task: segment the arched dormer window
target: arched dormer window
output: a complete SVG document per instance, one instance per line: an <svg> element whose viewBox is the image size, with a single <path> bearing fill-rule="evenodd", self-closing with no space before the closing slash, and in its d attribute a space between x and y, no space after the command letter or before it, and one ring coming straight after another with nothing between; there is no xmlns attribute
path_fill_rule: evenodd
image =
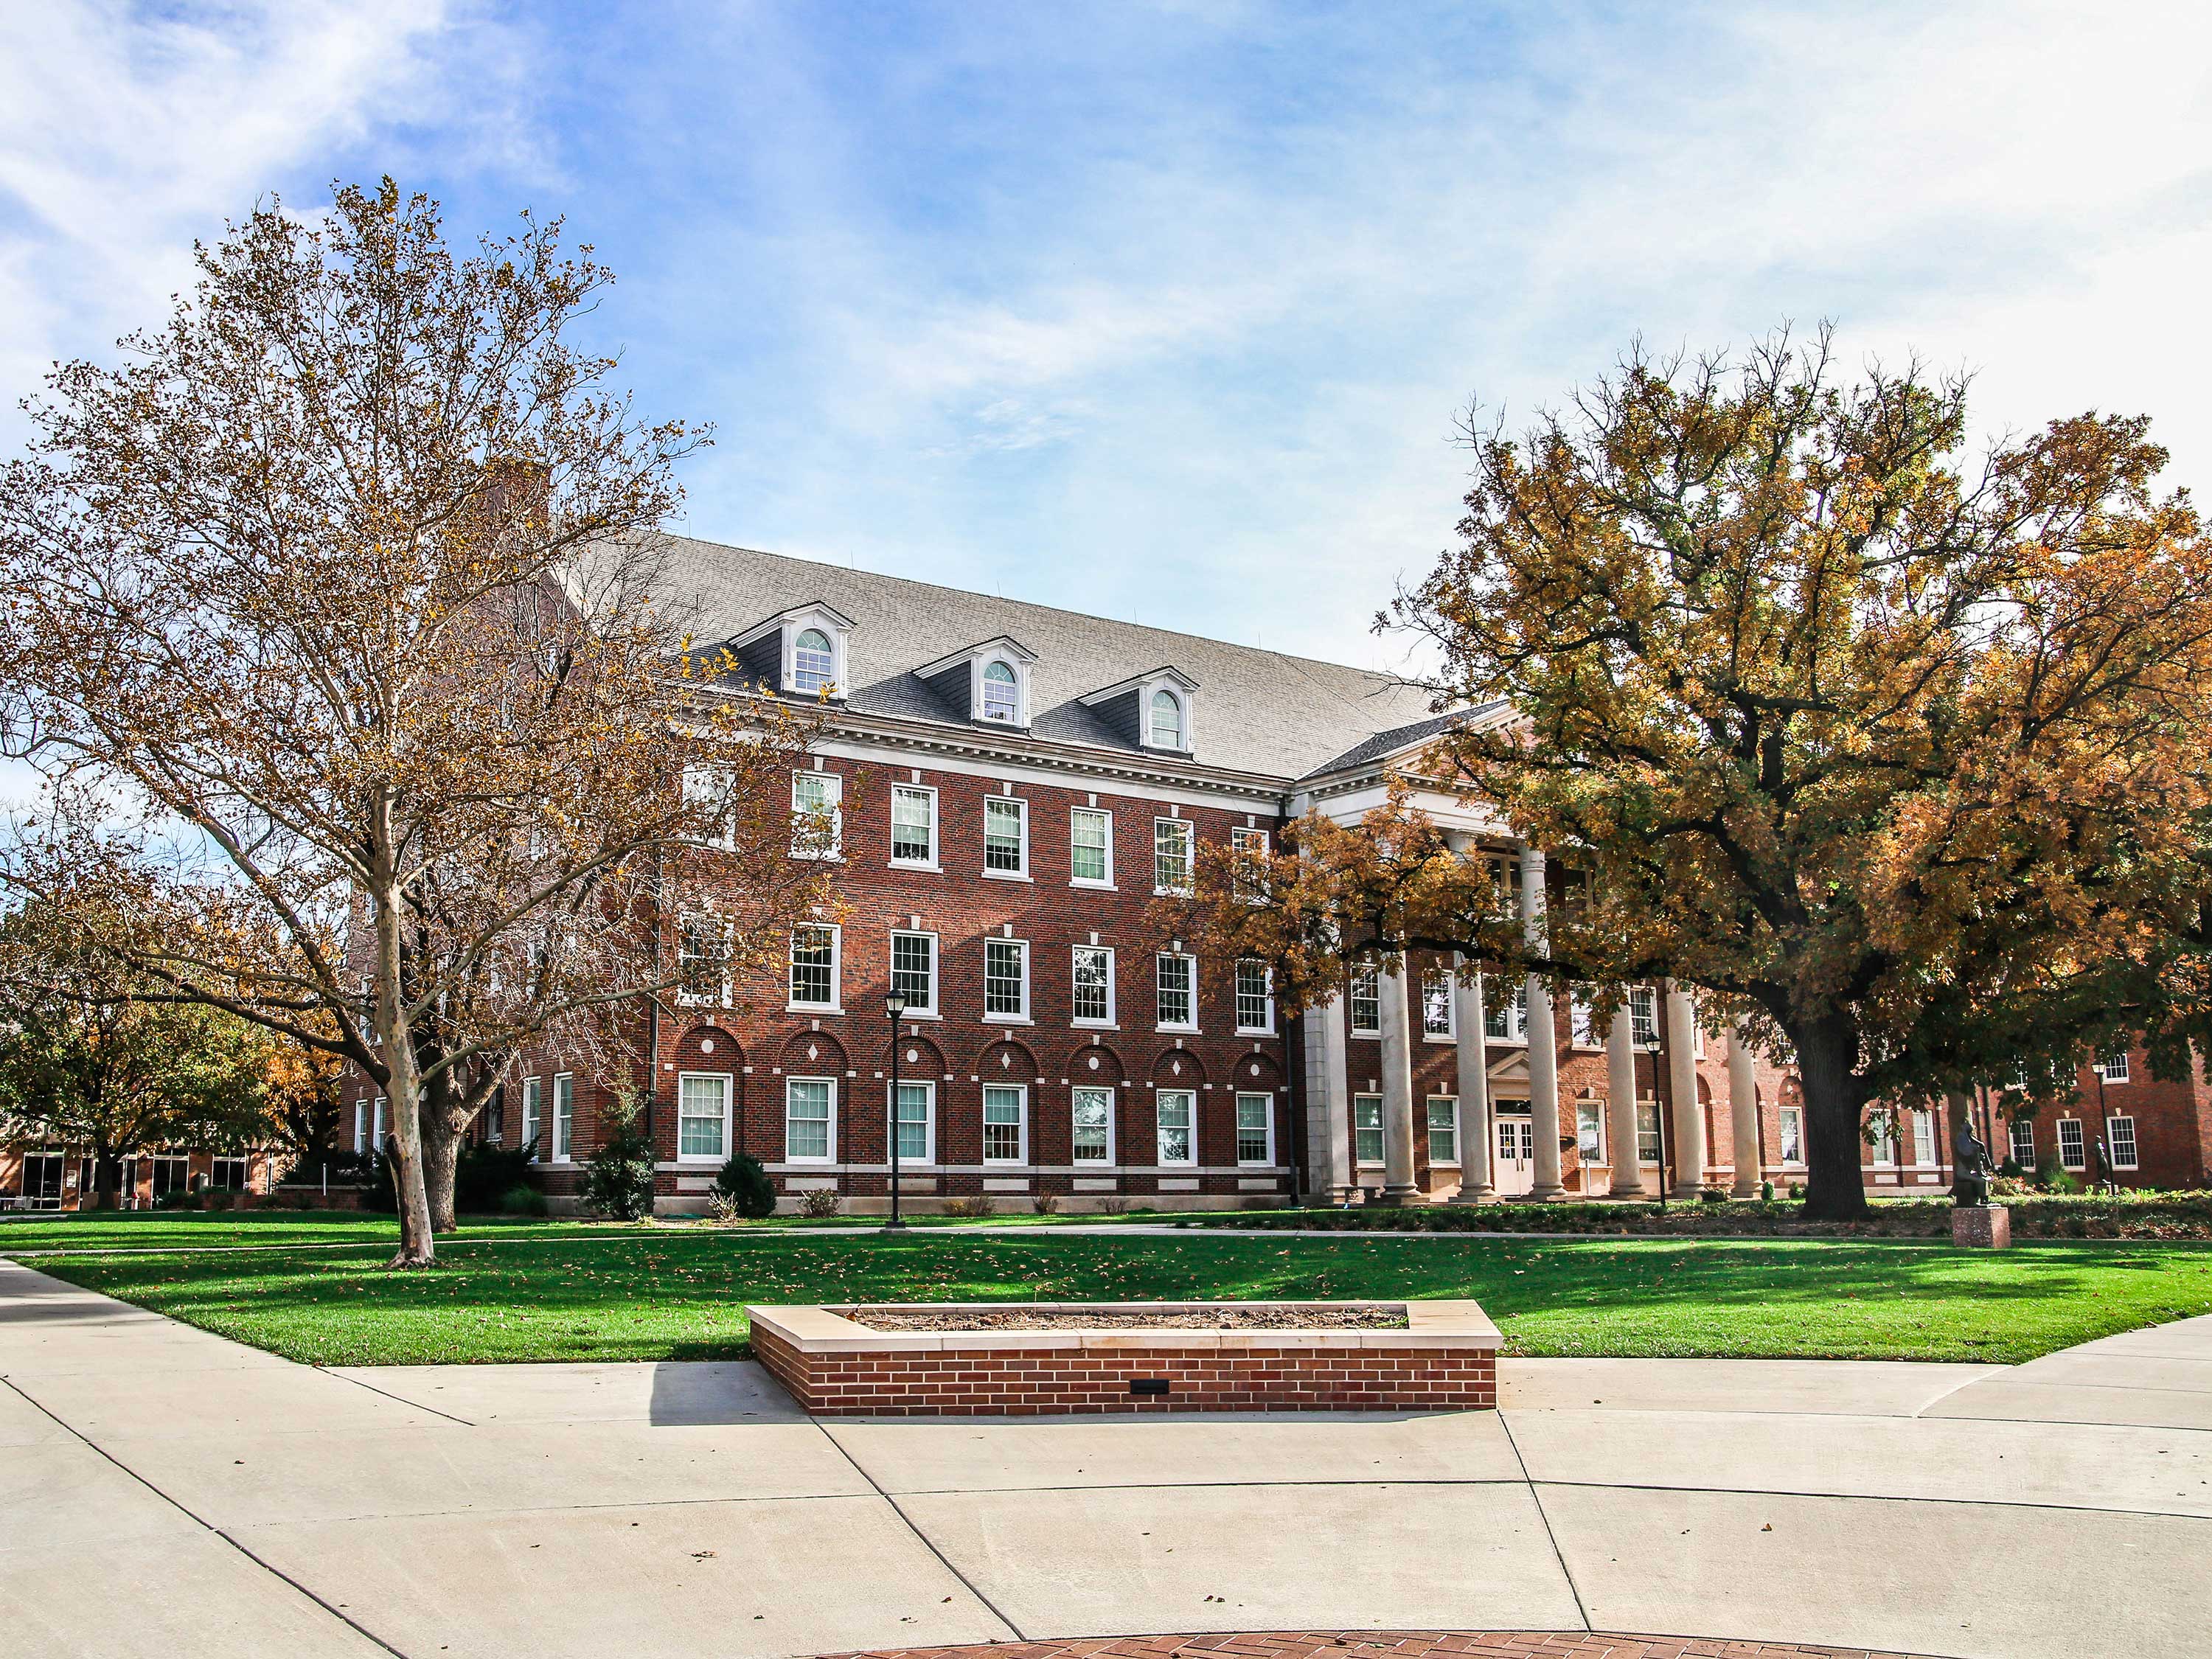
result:
<svg viewBox="0 0 2212 1659"><path fill-rule="evenodd" d="M1018 681L1014 670L1004 661L994 660L985 665L981 677L982 714L985 719L1013 724L1018 721L1019 702Z"/></svg>
<svg viewBox="0 0 2212 1659"><path fill-rule="evenodd" d="M1154 748L1180 750L1184 747L1184 732L1182 701L1171 691L1161 689L1151 699L1149 743Z"/></svg>
<svg viewBox="0 0 2212 1659"><path fill-rule="evenodd" d="M799 693L812 695L835 684L835 653L830 638L820 629L810 628L799 632L793 642L793 688Z"/></svg>

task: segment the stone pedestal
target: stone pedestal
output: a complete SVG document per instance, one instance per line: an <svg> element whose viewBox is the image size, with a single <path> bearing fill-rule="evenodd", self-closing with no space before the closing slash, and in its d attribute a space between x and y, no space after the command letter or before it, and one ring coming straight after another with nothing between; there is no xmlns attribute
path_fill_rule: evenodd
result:
<svg viewBox="0 0 2212 1659"><path fill-rule="evenodd" d="M2008 1210L2001 1205L1954 1206L1950 1212L1954 1244L1969 1248L2008 1248L2010 1243Z"/></svg>

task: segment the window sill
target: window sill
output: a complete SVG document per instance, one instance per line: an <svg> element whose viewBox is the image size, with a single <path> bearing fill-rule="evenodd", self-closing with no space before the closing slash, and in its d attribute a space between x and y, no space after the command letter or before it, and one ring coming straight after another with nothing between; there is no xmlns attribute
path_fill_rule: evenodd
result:
<svg viewBox="0 0 2212 1659"><path fill-rule="evenodd" d="M1273 1027L1251 1028L1238 1026L1234 1029L1234 1035L1241 1037L1273 1038L1278 1035Z"/></svg>
<svg viewBox="0 0 2212 1659"><path fill-rule="evenodd" d="M1111 892L1120 890L1111 880L1095 880L1085 878L1072 878L1068 885L1073 889Z"/></svg>
<svg viewBox="0 0 2212 1659"><path fill-rule="evenodd" d="M1156 1033L1164 1034L1195 1036L1203 1035L1200 1028L1195 1025L1168 1024L1155 1024Z"/></svg>
<svg viewBox="0 0 2212 1659"><path fill-rule="evenodd" d="M1028 1026L1036 1023L1033 1018L1024 1015L1014 1015L986 1013L981 1017L981 1022L988 1024Z"/></svg>
<svg viewBox="0 0 2212 1659"><path fill-rule="evenodd" d="M1154 897L1170 896L1174 897L1184 897L1191 896L1193 890L1188 886L1170 887L1156 885L1152 891Z"/></svg>
<svg viewBox="0 0 2212 1659"><path fill-rule="evenodd" d="M1033 883L1034 878L1026 872L985 868L980 872L983 878L995 880L1024 883Z"/></svg>
<svg viewBox="0 0 2212 1659"><path fill-rule="evenodd" d="M1456 1035L1452 1033L1433 1033L1424 1031L1422 1040L1425 1042L1444 1045L1455 1045L1457 1042Z"/></svg>
<svg viewBox="0 0 2212 1659"><path fill-rule="evenodd" d="M943 867L940 863L896 860L887 861L886 867L892 870L933 873L943 873Z"/></svg>
<svg viewBox="0 0 2212 1659"><path fill-rule="evenodd" d="M900 1017L902 1022L936 1022L941 1020L943 1015L934 1011L921 1011L910 1008Z"/></svg>
<svg viewBox="0 0 2212 1659"><path fill-rule="evenodd" d="M1070 1021L1073 1029L1102 1031L1117 1031L1121 1029L1118 1024L1111 1020L1103 1021L1077 1018Z"/></svg>
<svg viewBox="0 0 2212 1659"><path fill-rule="evenodd" d="M841 851L811 853L793 849L788 853L787 857L800 861L842 863L846 859Z"/></svg>
<svg viewBox="0 0 2212 1659"><path fill-rule="evenodd" d="M842 1016L846 1012L841 1006L831 1005L802 1005L787 1002L786 1012L796 1014Z"/></svg>
<svg viewBox="0 0 2212 1659"><path fill-rule="evenodd" d="M1366 1030L1352 1030L1347 1031L1347 1036L1352 1040L1376 1041L1379 1042L1382 1035L1379 1030L1370 1031Z"/></svg>

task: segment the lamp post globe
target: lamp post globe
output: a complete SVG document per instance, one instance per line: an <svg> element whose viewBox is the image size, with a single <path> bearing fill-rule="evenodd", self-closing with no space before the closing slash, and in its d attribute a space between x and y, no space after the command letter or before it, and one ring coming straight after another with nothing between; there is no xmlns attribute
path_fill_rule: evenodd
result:
<svg viewBox="0 0 2212 1659"><path fill-rule="evenodd" d="M894 988L885 995L884 1005L890 1028L891 1066L887 1118L890 1208L884 1231L903 1231L906 1225L901 1215L899 1123L900 1078L899 1023L907 1010L908 999L904 993Z"/></svg>

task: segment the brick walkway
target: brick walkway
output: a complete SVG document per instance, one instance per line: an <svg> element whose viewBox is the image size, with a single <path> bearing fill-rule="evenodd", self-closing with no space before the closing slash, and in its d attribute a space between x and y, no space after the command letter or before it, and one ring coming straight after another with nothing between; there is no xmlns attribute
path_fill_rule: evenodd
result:
<svg viewBox="0 0 2212 1659"><path fill-rule="evenodd" d="M1442 1659L1443 1656L1474 1656L1476 1659L1908 1659L1911 1656L1874 1650L1704 1638L1572 1632L1289 1632L1142 1637L881 1650L836 1659L1197 1659L1197 1656L1223 1656L1224 1659Z"/></svg>

